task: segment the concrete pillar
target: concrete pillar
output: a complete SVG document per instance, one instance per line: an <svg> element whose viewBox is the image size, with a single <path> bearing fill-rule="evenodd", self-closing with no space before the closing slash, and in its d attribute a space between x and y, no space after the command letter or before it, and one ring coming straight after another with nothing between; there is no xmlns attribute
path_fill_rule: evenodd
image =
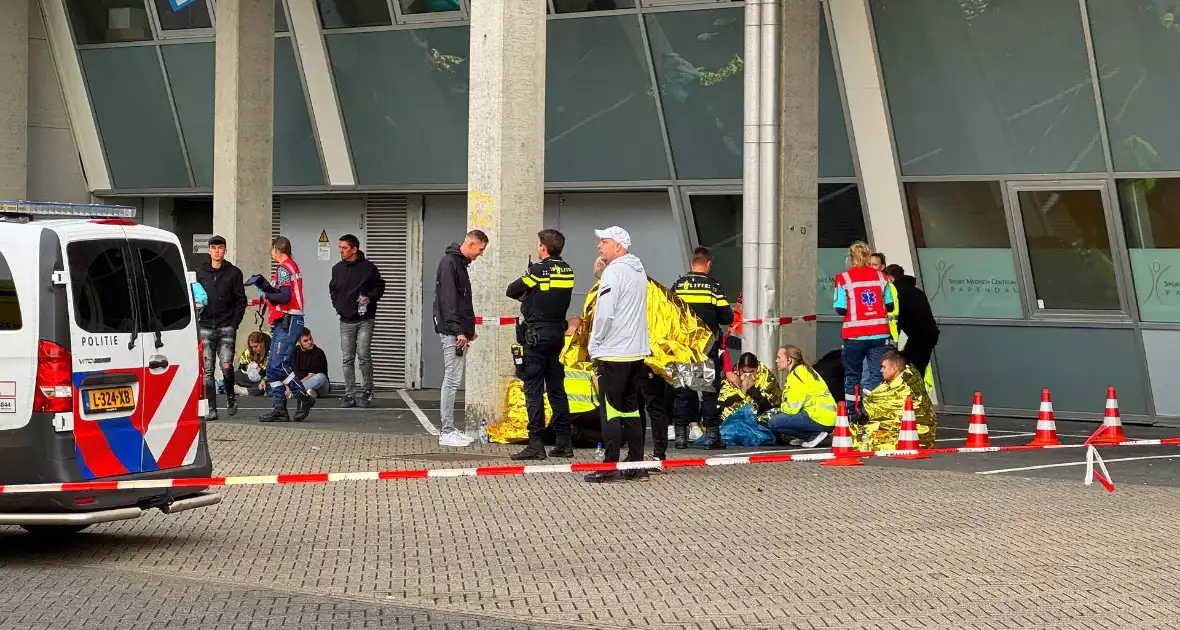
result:
<svg viewBox="0 0 1180 630"><path fill-rule="evenodd" d="M213 230L227 239L228 258L248 276L254 273L269 273L270 255L273 160L274 0L235 0L217 4L215 56L214 187ZM239 343L244 345L250 326L240 328ZM315 253L294 251L295 260Z"/></svg>
<svg viewBox="0 0 1180 630"><path fill-rule="evenodd" d="M504 0L472 3L470 53L468 190L468 228L483 230L491 239L485 254L470 266L476 315L505 316L519 314L519 303L504 296L507 285L524 272L530 255L535 258L536 234L543 224L546 15L545 3L537 0ZM512 326L478 326L478 337L468 353L465 387L467 428L474 430L481 417L496 422L503 413L506 383L514 376L509 346L516 340Z"/></svg>
<svg viewBox="0 0 1180 630"><path fill-rule="evenodd" d="M0 0L0 60L0 199L11 200L24 200L27 193L28 133L29 55L29 32L30 4L28 0Z"/></svg>
<svg viewBox="0 0 1180 630"><path fill-rule="evenodd" d="M843 81L862 189L861 198L865 208L872 248L886 254L890 263L897 263L916 276L917 267L909 237L907 212L899 175L900 171L890 127L880 66L875 51L871 14L867 0L829 0L832 38L836 45L837 67Z"/></svg>
<svg viewBox="0 0 1180 630"><path fill-rule="evenodd" d="M817 245L818 111L818 78L819 28L822 17L821 4L812 0L782 0L780 80L780 160L779 179L781 214L779 225L779 284L777 312L784 316L798 316L813 313L816 302ZM778 327L777 345L792 344L800 347L808 360L815 361L816 323L797 320L789 325ZM759 357L770 363L772 357Z"/></svg>

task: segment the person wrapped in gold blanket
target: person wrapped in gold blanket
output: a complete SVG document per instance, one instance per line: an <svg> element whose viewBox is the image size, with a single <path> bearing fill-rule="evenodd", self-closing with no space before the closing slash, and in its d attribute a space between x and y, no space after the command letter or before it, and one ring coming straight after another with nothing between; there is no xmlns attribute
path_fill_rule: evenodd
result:
<svg viewBox="0 0 1180 630"><path fill-rule="evenodd" d="M868 420L861 430L853 426L854 442L858 451L887 451L896 450L902 414L907 396L912 399L920 443L922 448L932 448L935 444L937 421L932 402L922 376L911 366L907 366L904 357L895 350L888 350L883 357L881 367L883 383L867 394L862 402Z"/></svg>

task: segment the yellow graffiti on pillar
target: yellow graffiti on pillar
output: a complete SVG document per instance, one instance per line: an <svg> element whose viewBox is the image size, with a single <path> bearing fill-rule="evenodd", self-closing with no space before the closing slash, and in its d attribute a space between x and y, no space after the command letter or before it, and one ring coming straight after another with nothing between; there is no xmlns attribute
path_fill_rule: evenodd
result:
<svg viewBox="0 0 1180 630"><path fill-rule="evenodd" d="M489 230L493 228L495 217L495 206L492 196L485 191L475 190L469 192L469 226L474 229Z"/></svg>

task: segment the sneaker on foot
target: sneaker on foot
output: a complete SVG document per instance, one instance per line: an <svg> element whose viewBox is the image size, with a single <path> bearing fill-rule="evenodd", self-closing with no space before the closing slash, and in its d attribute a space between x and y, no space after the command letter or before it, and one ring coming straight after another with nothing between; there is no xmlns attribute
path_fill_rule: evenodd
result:
<svg viewBox="0 0 1180 630"><path fill-rule="evenodd" d="M341 404L341 408L347 409L349 408L353 408L357 406L356 400L351 396L346 395L346 396L342 398Z"/></svg>
<svg viewBox="0 0 1180 630"><path fill-rule="evenodd" d="M456 447L462 448L470 446L472 442L463 434L457 431L450 431L440 435L439 440L439 446Z"/></svg>
<svg viewBox="0 0 1180 630"><path fill-rule="evenodd" d="M812 439L802 443L803 448L811 448L815 447L828 437L828 432L820 432Z"/></svg>
<svg viewBox="0 0 1180 630"><path fill-rule="evenodd" d="M646 469L644 472L652 474L663 474L667 471L661 466L661 467ZM664 461L665 458L657 457L654 455L646 457L647 461Z"/></svg>
<svg viewBox="0 0 1180 630"><path fill-rule="evenodd" d="M703 431L696 424L690 425L688 439L689 437L689 442L694 442L700 438L703 434Z"/></svg>
<svg viewBox="0 0 1180 630"><path fill-rule="evenodd" d="M218 415L216 410L211 408L208 413L204 418L205 422L210 422L218 420Z"/></svg>
<svg viewBox="0 0 1180 630"><path fill-rule="evenodd" d="M626 481L644 482L648 482L650 478L649 475L649 471L644 469L634 469L625 471L621 474Z"/></svg>
<svg viewBox="0 0 1180 630"><path fill-rule="evenodd" d="M238 408L236 399L232 399L227 402L227 412L230 417L234 416L238 413Z"/></svg>
<svg viewBox="0 0 1180 630"><path fill-rule="evenodd" d="M367 390L362 393L360 400L360 405L366 408L371 406L373 399L373 393L371 390Z"/></svg>
<svg viewBox="0 0 1180 630"><path fill-rule="evenodd" d="M617 471L598 471L593 473L589 474L584 477L584 481L591 483L615 483L625 481L622 475Z"/></svg>
<svg viewBox="0 0 1180 630"><path fill-rule="evenodd" d="M789 440L789 445L793 447L798 447L802 445L803 441L802 439L798 438L793 438Z"/></svg>

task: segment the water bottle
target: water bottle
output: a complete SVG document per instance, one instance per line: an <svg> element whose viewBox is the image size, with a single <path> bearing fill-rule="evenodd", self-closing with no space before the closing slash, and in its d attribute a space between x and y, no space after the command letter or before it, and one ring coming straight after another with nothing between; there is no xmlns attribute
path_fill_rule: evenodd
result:
<svg viewBox="0 0 1180 630"><path fill-rule="evenodd" d="M367 310L368 300L364 294L361 294L358 298L358 307L357 311L359 316L362 317L366 316Z"/></svg>
<svg viewBox="0 0 1180 630"><path fill-rule="evenodd" d="M479 431L479 442L481 445L485 445L489 444L488 423L487 419L483 418L480 422Z"/></svg>
<svg viewBox="0 0 1180 630"><path fill-rule="evenodd" d="M595 455L596 460L601 461L605 459L605 452L602 443L598 443L596 448Z"/></svg>

